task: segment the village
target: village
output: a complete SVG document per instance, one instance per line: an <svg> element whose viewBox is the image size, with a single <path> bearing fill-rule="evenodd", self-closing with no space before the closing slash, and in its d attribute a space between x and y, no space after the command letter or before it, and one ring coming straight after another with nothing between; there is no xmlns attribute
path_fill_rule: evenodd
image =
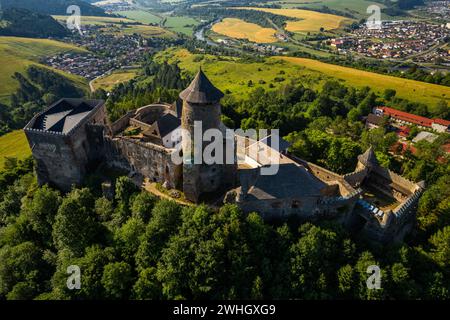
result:
<svg viewBox="0 0 450 320"><path fill-rule="evenodd" d="M63 39L64 41L85 48L90 52L75 52L63 53L45 58L42 62L43 63L57 69L92 80L114 69L125 69L140 63L145 55L151 50L148 41L141 36L136 34L129 35L125 34L116 35L103 32L101 27L92 25L83 27L83 36L74 36Z"/></svg>
<svg viewBox="0 0 450 320"><path fill-rule="evenodd" d="M431 119L388 107L384 106L380 106L374 108L370 114L365 119L365 127L370 130L382 127L388 131L395 133L398 139L397 143L393 147L392 152L396 153L400 152L402 154L407 151L413 154L417 152L415 145L423 141L432 143L438 139L440 135L445 135L450 133L450 121L438 118ZM441 146L442 154L450 155L450 142Z"/></svg>
<svg viewBox="0 0 450 320"><path fill-rule="evenodd" d="M444 48L450 37L450 24L433 24L425 22L401 20L403 21L383 21L379 28L371 28L364 24L353 32L350 36L331 40L330 45L342 54L355 53L368 57L380 59L394 59L398 60L411 59L418 62L423 61L422 55L426 55L431 51L433 51L432 57L426 56L427 62L431 58L443 64L450 64L450 54L449 50Z"/></svg>

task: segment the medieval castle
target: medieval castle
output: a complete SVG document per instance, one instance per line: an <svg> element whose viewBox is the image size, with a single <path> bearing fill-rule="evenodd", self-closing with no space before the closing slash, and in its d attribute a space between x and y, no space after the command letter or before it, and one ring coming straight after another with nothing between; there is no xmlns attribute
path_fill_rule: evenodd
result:
<svg viewBox="0 0 450 320"><path fill-rule="evenodd" d="M67 192L75 185L81 185L86 175L101 164L128 172L132 176L139 176L142 181L161 183L166 189L181 190L189 201L197 203L213 198L237 204L246 212L257 211L266 219L277 219L295 215L306 220L335 219L351 229L363 233L372 240L382 242L401 241L406 233L410 231L415 221L415 213L418 200L425 187L423 183L414 183L380 166L372 149L359 156L357 167L353 173L340 175L288 154L288 143L281 139L278 147L273 149L270 136L259 141L237 135L230 137L224 134L225 139L240 141L244 147L236 149L231 157L241 160L233 164L197 164L189 160L191 150L177 131L181 128L194 135L194 122L201 121L203 132L212 128L225 132L226 128L221 121L221 99L224 94L210 82L201 69L188 88L181 92L178 101L173 104L152 104L129 112L114 123L109 123L103 100L62 99L35 116L24 129L37 164L37 176L40 184L47 183ZM183 157L189 159L179 164L173 163L171 155L177 151L176 145L182 145ZM265 175L260 172L273 162L275 156L278 169L276 175ZM258 149L256 156L247 151L256 144Z"/></svg>

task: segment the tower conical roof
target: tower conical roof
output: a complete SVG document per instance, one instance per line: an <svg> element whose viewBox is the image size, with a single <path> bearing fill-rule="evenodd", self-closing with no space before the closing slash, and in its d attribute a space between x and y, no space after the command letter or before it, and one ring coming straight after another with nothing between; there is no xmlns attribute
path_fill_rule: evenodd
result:
<svg viewBox="0 0 450 320"><path fill-rule="evenodd" d="M371 145L364 153L358 156L358 160L363 164L367 166L373 166L378 165L378 161L376 157L375 153Z"/></svg>
<svg viewBox="0 0 450 320"><path fill-rule="evenodd" d="M218 102L224 95L221 91L214 86L206 76L201 69L200 69L194 79L188 87L183 91L179 95L181 99L186 101L190 103L197 103L201 104L206 103L211 103Z"/></svg>

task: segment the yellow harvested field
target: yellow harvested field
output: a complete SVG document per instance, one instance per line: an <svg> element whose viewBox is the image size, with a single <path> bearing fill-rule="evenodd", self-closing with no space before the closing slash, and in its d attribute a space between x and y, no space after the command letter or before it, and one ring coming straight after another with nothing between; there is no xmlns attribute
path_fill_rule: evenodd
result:
<svg viewBox="0 0 450 320"><path fill-rule="evenodd" d="M319 31L322 27L326 30L332 30L341 28L345 24L352 22L352 20L348 18L331 14L327 14L309 10L295 9L276 9L268 8L246 7L237 7L236 9L256 10L284 16L299 19L294 21L288 21L286 25L286 30L293 32L312 32Z"/></svg>
<svg viewBox="0 0 450 320"><path fill-rule="evenodd" d="M278 41L275 37L276 30L270 28L264 28L256 24L246 22L240 19L232 18L226 18L219 22L213 25L212 30L217 33L233 38L243 39L247 39L250 41L260 43L270 43Z"/></svg>
<svg viewBox="0 0 450 320"><path fill-rule="evenodd" d="M450 100L450 87L422 82L418 81L385 75L326 63L311 59L290 57L277 57L273 59L281 59L306 68L312 70L317 71L329 76L344 80L349 85L357 87L362 87L367 86L381 94L386 89L395 89L399 97L426 104L431 108L441 99L448 101Z"/></svg>

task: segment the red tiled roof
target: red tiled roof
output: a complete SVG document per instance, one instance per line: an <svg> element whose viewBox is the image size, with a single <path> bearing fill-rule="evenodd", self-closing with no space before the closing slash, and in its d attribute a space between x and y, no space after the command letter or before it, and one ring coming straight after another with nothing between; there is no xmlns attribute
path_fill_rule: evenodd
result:
<svg viewBox="0 0 450 320"><path fill-rule="evenodd" d="M405 126L401 126L397 132L400 136L407 137L408 137L410 132L410 128Z"/></svg>
<svg viewBox="0 0 450 320"><path fill-rule="evenodd" d="M430 127L434 121L425 117L419 116L402 111L387 107L378 107L380 108L377 108L382 110L384 115L387 115L396 119L423 126Z"/></svg>
<svg viewBox="0 0 450 320"><path fill-rule="evenodd" d="M445 126L450 126L450 121L442 119L433 119L433 122L437 124L439 124Z"/></svg>

